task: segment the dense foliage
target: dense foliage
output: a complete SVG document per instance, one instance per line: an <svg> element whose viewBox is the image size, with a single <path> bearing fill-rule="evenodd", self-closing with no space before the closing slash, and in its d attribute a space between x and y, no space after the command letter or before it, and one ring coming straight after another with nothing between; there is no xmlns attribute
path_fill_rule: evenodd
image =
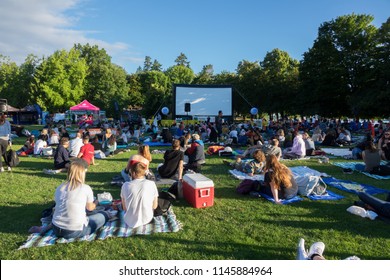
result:
<svg viewBox="0 0 390 280"><path fill-rule="evenodd" d="M111 62L111 58L104 49L95 46L76 44L70 51L62 50L56 51L51 56L40 59L33 55L29 55L21 66L0 54L0 98L7 98L10 105L20 108L35 103L52 112L63 111L85 99L106 110L108 116L117 117L117 108L142 107L146 116L151 116L157 113L162 104L172 106L172 85L176 83L187 84L232 85L234 89L233 107L235 115L248 115L251 107L256 106L261 113L287 115L310 115L317 114L327 117L337 117L344 116L368 118L373 117L390 117L390 32L390 18L378 28L374 26L372 15L344 15L320 25L312 47L305 52L301 61L295 60L286 52L276 48L267 53L262 61L240 61L235 72L214 73L213 65L208 64L197 74L191 69L190 62L184 53L180 53L172 65L165 69L157 60L146 55L143 68L139 67L135 73L128 74L123 68Z"/></svg>

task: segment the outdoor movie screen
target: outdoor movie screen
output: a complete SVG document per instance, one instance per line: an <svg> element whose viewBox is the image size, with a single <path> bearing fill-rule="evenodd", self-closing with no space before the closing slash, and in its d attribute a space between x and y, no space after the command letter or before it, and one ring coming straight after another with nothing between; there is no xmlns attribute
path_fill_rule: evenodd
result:
<svg viewBox="0 0 390 280"><path fill-rule="evenodd" d="M185 110L185 104L190 102L190 110L188 115L192 116L214 116L218 115L218 111L222 110L224 116L232 116L232 86L196 85L174 85L175 116L187 115L187 112Z"/></svg>

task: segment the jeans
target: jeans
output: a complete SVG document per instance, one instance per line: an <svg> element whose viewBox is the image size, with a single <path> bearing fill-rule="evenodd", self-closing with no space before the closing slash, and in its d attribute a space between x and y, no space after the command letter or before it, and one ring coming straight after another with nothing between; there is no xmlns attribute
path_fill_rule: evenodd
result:
<svg viewBox="0 0 390 280"><path fill-rule="evenodd" d="M83 227L83 229L78 231L70 230L63 229L53 225L53 229L54 233L57 237L62 237L66 239L75 238L79 238L93 233L104 225L109 219L107 215L107 214L102 211L92 215L88 216L89 220L88 225Z"/></svg>
<svg viewBox="0 0 390 280"><path fill-rule="evenodd" d="M390 202L381 200L373 196L366 193L360 192L358 195L360 199L361 200L365 203L372 207L377 214L383 216L390 218Z"/></svg>

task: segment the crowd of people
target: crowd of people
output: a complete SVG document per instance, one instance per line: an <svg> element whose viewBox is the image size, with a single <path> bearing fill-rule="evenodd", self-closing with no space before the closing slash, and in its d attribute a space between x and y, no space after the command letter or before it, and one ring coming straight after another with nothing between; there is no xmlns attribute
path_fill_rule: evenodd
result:
<svg viewBox="0 0 390 280"><path fill-rule="evenodd" d="M276 204L281 204L282 200L293 198L298 192L298 186L290 169L280 159L297 159L316 154L321 145L332 146L348 146L352 144L352 133L361 132L367 135L360 143L353 143L353 157L363 159L365 171L369 172L379 165L381 160L390 160L390 127L383 124L375 130L373 125L357 122L340 122L328 120L304 121L291 120L269 121L264 120L260 123L246 122L240 124L224 121L221 110L213 122L205 121L195 125L187 125L183 122L165 128L149 125L134 127L129 124L107 123L102 124L100 133L93 133L88 127L75 133L75 137L71 138L65 127L48 127L43 129L35 141L35 135L30 135L17 154L22 155L42 155L47 147L53 148L53 169L43 171L48 174L56 174L60 172L67 172L67 179L55 191L55 204L52 221L54 232L58 237L75 238L90 234L102 227L107 221L117 215L116 211L98 208L99 203L94 197L92 188L85 183L86 173L90 165L95 165L95 155L100 151L106 156L114 156L118 151L118 145L128 145L133 142L139 147L137 153L131 156L120 172L124 182L121 187L120 197L121 201L118 210L122 212L124 221L128 227L132 228L147 224L153 219L154 211L158 206L158 191L153 172L150 167L152 157L149 147L143 140L171 143L171 147L165 150L162 163L156 168L157 178L166 178L181 181L186 172L202 172L202 166L206 163L205 144L214 145L245 147L244 153L237 156L235 162L225 161L229 166L251 176L262 173L265 179L260 185L259 192L273 198ZM390 217L388 201L382 201L366 194L358 194L365 209L373 209L382 215ZM300 241L301 259L323 259L324 243L314 243L308 254L304 246L304 241ZM2 157L10 142L10 128L4 117L0 115L0 150ZM0 160L1 171L5 170Z"/></svg>

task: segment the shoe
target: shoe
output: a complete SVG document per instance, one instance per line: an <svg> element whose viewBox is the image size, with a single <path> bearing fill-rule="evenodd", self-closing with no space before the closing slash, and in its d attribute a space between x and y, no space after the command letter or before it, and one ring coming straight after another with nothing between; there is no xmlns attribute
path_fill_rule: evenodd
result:
<svg viewBox="0 0 390 280"><path fill-rule="evenodd" d="M12 169L9 165L7 168L7 171L12 171Z"/></svg>
<svg viewBox="0 0 390 280"><path fill-rule="evenodd" d="M302 238L301 238L298 243L297 252L297 260L308 260L308 254L306 249L305 248L305 240Z"/></svg>
<svg viewBox="0 0 390 280"><path fill-rule="evenodd" d="M322 242L316 242L312 244L309 251L308 256L309 259L313 259L311 258L315 255L323 256L323 253L325 248L325 244Z"/></svg>
<svg viewBox="0 0 390 280"><path fill-rule="evenodd" d="M227 160L223 159L223 163L228 166L231 166L231 162Z"/></svg>
<svg viewBox="0 0 390 280"><path fill-rule="evenodd" d="M0 172L4 172L4 168L2 166L0 169Z"/></svg>
<svg viewBox="0 0 390 280"><path fill-rule="evenodd" d="M43 169L43 173L48 175L52 175L56 174L53 170L49 169Z"/></svg>

